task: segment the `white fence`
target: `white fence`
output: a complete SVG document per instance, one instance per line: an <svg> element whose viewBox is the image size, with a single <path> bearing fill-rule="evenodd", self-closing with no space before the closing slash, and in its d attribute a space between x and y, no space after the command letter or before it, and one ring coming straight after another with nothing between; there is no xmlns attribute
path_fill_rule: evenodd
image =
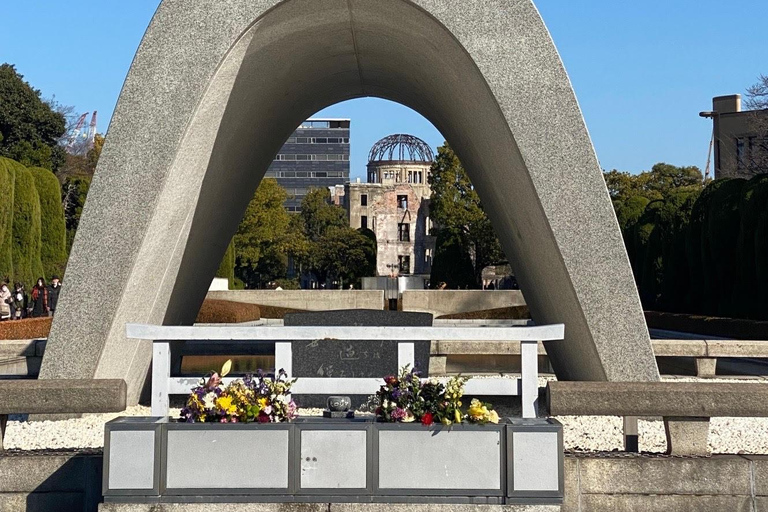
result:
<svg viewBox="0 0 768 512"><path fill-rule="evenodd" d="M127 338L153 340L152 416L167 416L169 407L169 395L186 394L199 382L199 378L175 377L170 376L171 362L170 341L205 340L213 344L246 340L256 343L275 343L275 367L284 369L291 378L293 365L292 342L330 339L372 341L390 340L398 341L398 366L414 365L415 341L521 341L521 378L482 378L468 380L464 393L471 396L494 395L522 395L522 418L536 418L538 394L537 342L542 341L562 340L564 336L564 324L527 327L335 327L310 326L294 327L272 326L164 326L140 324L126 324ZM291 389L294 394L374 394L381 386L382 378L310 378L300 377Z"/></svg>

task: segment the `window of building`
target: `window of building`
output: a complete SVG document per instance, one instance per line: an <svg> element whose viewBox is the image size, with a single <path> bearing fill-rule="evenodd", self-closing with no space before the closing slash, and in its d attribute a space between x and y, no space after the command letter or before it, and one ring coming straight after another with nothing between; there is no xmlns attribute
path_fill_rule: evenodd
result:
<svg viewBox="0 0 768 512"><path fill-rule="evenodd" d="M297 137L296 139L296 143L300 144L304 144L309 143L310 139L306 137Z"/></svg>
<svg viewBox="0 0 768 512"><path fill-rule="evenodd" d="M736 138L736 149L737 169L743 169L746 167L745 162L746 161L745 156L745 140L742 138Z"/></svg>
<svg viewBox="0 0 768 512"><path fill-rule="evenodd" d="M406 195L399 195L398 194L397 199L398 208L403 209L408 209L408 196Z"/></svg>
<svg viewBox="0 0 768 512"><path fill-rule="evenodd" d="M398 223L398 240L402 242L410 242L410 223Z"/></svg>
<svg viewBox="0 0 768 512"><path fill-rule="evenodd" d="M410 255L399 255L398 258L399 273L410 274Z"/></svg>
<svg viewBox="0 0 768 512"><path fill-rule="evenodd" d="M431 266L432 260L432 249L426 249L425 252L425 263L429 266Z"/></svg>
<svg viewBox="0 0 768 512"><path fill-rule="evenodd" d="M314 173L315 177L322 178L328 177L327 174L329 173L325 172L319 171Z"/></svg>
<svg viewBox="0 0 768 512"><path fill-rule="evenodd" d="M368 217L366 216L361 216L361 229L368 229Z"/></svg>
<svg viewBox="0 0 768 512"><path fill-rule="evenodd" d="M361 206L367 206L368 204L368 195L366 194L361 194L360 201Z"/></svg>

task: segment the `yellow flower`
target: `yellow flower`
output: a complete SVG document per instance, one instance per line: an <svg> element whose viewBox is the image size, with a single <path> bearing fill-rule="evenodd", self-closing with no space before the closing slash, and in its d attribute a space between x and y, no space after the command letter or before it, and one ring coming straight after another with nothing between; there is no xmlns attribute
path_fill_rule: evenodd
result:
<svg viewBox="0 0 768 512"><path fill-rule="evenodd" d="M499 417L498 413L494 410L491 410L489 414L489 421L492 423L497 424L499 421Z"/></svg>
<svg viewBox="0 0 768 512"><path fill-rule="evenodd" d="M455 412L455 422L457 423L461 423L462 421L462 416L460 412L460 410L456 409Z"/></svg>
<svg viewBox="0 0 768 512"><path fill-rule="evenodd" d="M486 407L480 402L476 399L473 399L471 403L468 411L470 416L474 419L482 419L488 412Z"/></svg>
<svg viewBox="0 0 768 512"><path fill-rule="evenodd" d="M266 398L259 398L258 401L259 407L263 409L264 408L268 405L268 399Z"/></svg>
<svg viewBox="0 0 768 512"><path fill-rule="evenodd" d="M236 411L236 407L232 403L233 400L232 397L226 396L221 396L216 400L216 404L220 409L226 413L233 413Z"/></svg>

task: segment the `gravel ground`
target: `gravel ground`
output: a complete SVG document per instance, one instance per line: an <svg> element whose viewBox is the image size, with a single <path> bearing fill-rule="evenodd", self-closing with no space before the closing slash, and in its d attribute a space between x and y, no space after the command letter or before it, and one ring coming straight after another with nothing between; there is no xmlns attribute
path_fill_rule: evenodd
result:
<svg viewBox="0 0 768 512"><path fill-rule="evenodd" d="M119 416L149 416L149 407L135 406L122 413L86 415L82 418L58 421L42 421L28 422L22 417L10 417L5 437L5 447L9 449L37 450L42 449L98 448L103 446L104 424ZM768 418L712 418L710 428L709 443L713 453L768 454ZM623 446L622 421L620 417L564 416L556 418L564 424L564 448L570 451L604 451L621 450ZM659 420L639 420L640 448L643 452L660 453L666 451L666 444L663 423ZM512 403L500 404L495 407L501 416L520 416L519 404ZM320 409L300 409L300 416L313 416L322 414ZM768 379L756 378L747 380L741 379L737 381L766 385ZM697 381L703 379L670 377L663 380L684 381ZM539 384L544 387L551 377L541 377ZM709 383L714 380L722 382L734 381L738 379L706 379ZM178 416L179 410L171 410L171 416Z"/></svg>

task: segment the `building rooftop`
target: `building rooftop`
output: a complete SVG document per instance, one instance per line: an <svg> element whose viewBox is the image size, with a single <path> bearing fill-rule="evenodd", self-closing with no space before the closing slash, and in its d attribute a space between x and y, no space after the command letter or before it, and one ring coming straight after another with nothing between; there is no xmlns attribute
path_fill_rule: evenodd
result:
<svg viewBox="0 0 768 512"><path fill-rule="evenodd" d="M419 138L408 134L393 134L382 139L375 143L369 154L369 164L381 162L403 162L430 163L435 159L431 148L426 142Z"/></svg>

